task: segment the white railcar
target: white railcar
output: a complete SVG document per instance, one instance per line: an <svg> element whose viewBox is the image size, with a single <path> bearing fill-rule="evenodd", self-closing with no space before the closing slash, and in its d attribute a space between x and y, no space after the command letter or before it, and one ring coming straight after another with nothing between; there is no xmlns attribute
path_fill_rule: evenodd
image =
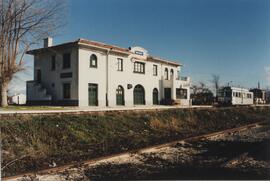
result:
<svg viewBox="0 0 270 181"><path fill-rule="evenodd" d="M219 105L252 105L253 103L253 93L251 92L247 89L235 87L227 86L229 87L224 87L218 90L218 101Z"/></svg>

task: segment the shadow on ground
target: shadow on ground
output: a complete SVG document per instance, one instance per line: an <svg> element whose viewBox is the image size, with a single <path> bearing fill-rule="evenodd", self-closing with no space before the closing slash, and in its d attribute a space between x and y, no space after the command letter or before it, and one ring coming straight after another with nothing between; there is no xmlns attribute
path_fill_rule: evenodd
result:
<svg viewBox="0 0 270 181"><path fill-rule="evenodd" d="M241 141L209 141L191 142L185 145L179 144L175 146L175 148L187 150L185 154L176 156L173 160L164 159L158 153L142 154L141 160L143 164L128 163L124 164L105 164L97 166L97 167L85 170L85 175L92 180L115 180L138 179L216 179L270 179L270 154L270 138L255 142ZM196 150L195 154L188 152L191 150Z"/></svg>

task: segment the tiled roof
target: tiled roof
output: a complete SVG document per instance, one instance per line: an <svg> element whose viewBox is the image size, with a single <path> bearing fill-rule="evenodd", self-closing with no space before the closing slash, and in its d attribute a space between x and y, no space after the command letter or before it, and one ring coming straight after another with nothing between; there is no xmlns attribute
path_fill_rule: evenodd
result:
<svg viewBox="0 0 270 181"><path fill-rule="evenodd" d="M85 45L102 48L103 49L110 49L115 51L129 54L133 54L134 53L130 52L130 49L126 48L122 48L114 45L110 45L103 43L95 41L83 39L79 39L77 40L65 43L52 46L46 48L42 48L31 50L28 51L27 54L32 54L32 55L48 50L62 48L77 45ZM147 59L154 61L162 62L168 64L174 65L177 66L181 66L182 64L168 60L152 56L148 55Z"/></svg>
<svg viewBox="0 0 270 181"><path fill-rule="evenodd" d="M116 50L119 51L125 52L129 52L129 49L125 48L117 47L119 46L105 44L100 42L94 41L84 39L80 39L79 38L78 43L88 44L86 45L91 45L103 48Z"/></svg>

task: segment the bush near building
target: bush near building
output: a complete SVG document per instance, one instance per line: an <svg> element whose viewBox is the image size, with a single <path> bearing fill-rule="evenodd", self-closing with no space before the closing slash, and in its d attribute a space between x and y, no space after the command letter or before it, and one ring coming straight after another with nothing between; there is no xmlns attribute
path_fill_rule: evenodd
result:
<svg viewBox="0 0 270 181"><path fill-rule="evenodd" d="M193 105L212 105L214 102L214 97L212 92L199 92L201 93L191 94L192 104Z"/></svg>

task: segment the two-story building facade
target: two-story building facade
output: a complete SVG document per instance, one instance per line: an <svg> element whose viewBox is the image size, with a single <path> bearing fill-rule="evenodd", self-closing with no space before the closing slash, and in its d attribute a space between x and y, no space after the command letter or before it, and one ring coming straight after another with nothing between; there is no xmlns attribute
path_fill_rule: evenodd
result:
<svg viewBox="0 0 270 181"><path fill-rule="evenodd" d="M27 104L39 104L72 105L82 107L93 106L106 107L144 105L157 105L161 103L166 103L166 100L173 100L181 105L190 105L190 78L186 77L180 77L181 64L152 56L148 54L148 51L140 47L124 48L93 41L83 39L79 39L75 41L52 46L52 39L48 38L44 40L44 47L39 49L31 50L26 53L34 55L34 81L27 81Z"/></svg>

